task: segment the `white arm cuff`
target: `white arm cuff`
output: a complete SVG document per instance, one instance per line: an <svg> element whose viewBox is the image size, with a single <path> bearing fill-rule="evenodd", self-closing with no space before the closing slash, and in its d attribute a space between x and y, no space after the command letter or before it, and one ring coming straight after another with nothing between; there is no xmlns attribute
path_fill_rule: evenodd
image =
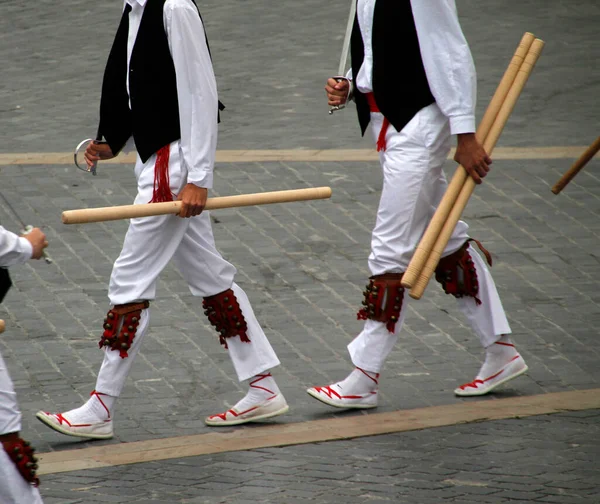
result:
<svg viewBox="0 0 600 504"><path fill-rule="evenodd" d="M469 114L469 115L454 116L449 118L451 133L454 135L466 133L473 133L476 131L475 122L475 117Z"/></svg>

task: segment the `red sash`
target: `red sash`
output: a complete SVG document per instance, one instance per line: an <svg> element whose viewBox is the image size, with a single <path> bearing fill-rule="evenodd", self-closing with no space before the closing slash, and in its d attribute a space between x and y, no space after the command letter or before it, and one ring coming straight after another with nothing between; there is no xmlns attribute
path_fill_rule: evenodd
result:
<svg viewBox="0 0 600 504"><path fill-rule="evenodd" d="M390 124L387 118L384 117L382 126L377 142L377 151L386 151L386 136L388 128ZM380 111L375 100L373 93L367 93L366 96L371 112L375 112L380 113Z"/></svg>

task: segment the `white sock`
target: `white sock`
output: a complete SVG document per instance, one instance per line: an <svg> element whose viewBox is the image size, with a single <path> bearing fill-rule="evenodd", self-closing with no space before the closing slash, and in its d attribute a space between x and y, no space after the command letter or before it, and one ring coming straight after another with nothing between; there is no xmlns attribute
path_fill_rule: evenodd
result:
<svg viewBox="0 0 600 504"><path fill-rule="evenodd" d="M476 378L477 379L485 380L486 379L500 371L509 361L515 357L518 353L511 340L509 335L502 335L499 340L486 348L486 355L485 360Z"/></svg>
<svg viewBox="0 0 600 504"><path fill-rule="evenodd" d="M71 424L94 423L104 421L112 417L114 407L117 397L107 395L99 392L93 391L90 398L80 407L62 414Z"/></svg>
<svg viewBox="0 0 600 504"><path fill-rule="evenodd" d="M270 372L259 374L249 379L249 389L245 397L240 400L234 407L236 411L241 412L245 411L257 405L266 401L275 395L279 394L280 390Z"/></svg>
<svg viewBox="0 0 600 504"><path fill-rule="evenodd" d="M367 394L378 390L378 385L379 373L372 372L356 367L344 380L335 384L339 390L343 391L345 395L352 394Z"/></svg>

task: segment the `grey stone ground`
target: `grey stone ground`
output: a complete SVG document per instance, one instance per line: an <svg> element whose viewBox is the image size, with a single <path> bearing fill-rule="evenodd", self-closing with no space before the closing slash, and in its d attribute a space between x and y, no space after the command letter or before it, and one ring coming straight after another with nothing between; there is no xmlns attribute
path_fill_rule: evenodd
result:
<svg viewBox="0 0 600 504"><path fill-rule="evenodd" d="M263 450L44 477L43 493L48 503L133 502L349 502L388 500L394 502L598 502L598 411L480 424L336 443ZM283 364L275 373L292 409L279 423L325 418L337 414L306 396L305 387L338 380L350 369L345 347L360 327L354 316L367 275L366 256L381 181L377 163L220 163L213 195L331 185L335 196L327 201L213 212L215 234L220 251L239 268L239 278ZM490 398L596 388L600 382L598 342L599 304L600 163L595 159L558 198L548 189L573 160L495 161L493 173L476 192L465 214L475 236L495 254L493 272L519 346L531 372ZM94 180L70 166L2 166L0 189L27 222L46 227L55 266L38 263L12 269L16 286L0 309L10 328L0 339L0 349L10 368L24 414L24 433L41 452L91 445L58 437L32 418L37 409L68 409L80 403L91 390L101 358L96 342L107 306L105 286L127 225L123 222L69 227L60 224L61 210L131 203L135 190L129 166L105 165ZM223 101L228 105L221 128L219 149L319 148L366 147L370 142L358 139L353 110L329 118L321 86L337 67L348 2L202 1ZM100 75L119 14L120 2L0 0L0 49L3 63L0 93L0 152L70 151L79 140L94 133ZM472 47L479 73L479 113L483 111L523 31L531 31L547 41L546 49L498 145L513 146L589 145L599 134L600 59L600 6L594 0L474 2L458 0L463 26ZM119 405L115 443L206 432L203 417L235 403L244 390L233 378L229 361L177 270L169 267L162 276L151 330ZM458 402L450 390L475 374L482 352L449 299L433 284L420 302L412 302L403 340L392 353L382 379L380 412ZM19 226L4 204L0 204L0 223L14 230Z"/></svg>

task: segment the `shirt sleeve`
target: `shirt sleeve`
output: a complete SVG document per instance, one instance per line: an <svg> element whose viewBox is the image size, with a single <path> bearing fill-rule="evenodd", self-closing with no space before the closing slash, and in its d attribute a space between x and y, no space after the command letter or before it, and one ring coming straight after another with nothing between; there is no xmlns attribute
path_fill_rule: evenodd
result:
<svg viewBox="0 0 600 504"><path fill-rule="evenodd" d="M459 23L455 0L411 0L411 4L423 62L429 85L432 93L443 114L448 117L452 134L470 133L475 132L476 76L475 67L470 50Z"/></svg>
<svg viewBox="0 0 600 504"><path fill-rule="evenodd" d="M163 13L170 48L175 68L179 107L181 137L180 141L182 157L188 171L188 182L204 188L212 188L213 173L217 141L218 113L218 98L216 82L202 22L197 9L190 0L167 0Z"/></svg>
<svg viewBox="0 0 600 504"><path fill-rule="evenodd" d="M9 231L0 226L0 267L7 267L22 263L24 263L31 258L33 252L33 248L28 240Z"/></svg>

